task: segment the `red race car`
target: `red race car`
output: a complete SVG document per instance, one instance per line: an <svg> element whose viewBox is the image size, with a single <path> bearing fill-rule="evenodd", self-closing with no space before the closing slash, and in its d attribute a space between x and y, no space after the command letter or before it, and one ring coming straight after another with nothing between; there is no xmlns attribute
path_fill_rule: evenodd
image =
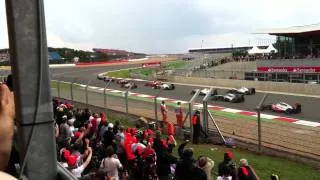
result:
<svg viewBox="0 0 320 180"><path fill-rule="evenodd" d="M159 81L148 81L150 82L146 82L145 85L146 86L155 87L163 84L163 82Z"/></svg>

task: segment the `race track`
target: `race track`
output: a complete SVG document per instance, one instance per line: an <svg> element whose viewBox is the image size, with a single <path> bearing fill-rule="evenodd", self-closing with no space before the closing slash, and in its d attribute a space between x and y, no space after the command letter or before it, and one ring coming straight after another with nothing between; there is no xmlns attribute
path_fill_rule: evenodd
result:
<svg viewBox="0 0 320 180"><path fill-rule="evenodd" d="M141 65L123 65L121 66L93 67L83 67L79 68L75 67L65 68L57 68L51 69L51 75L52 79L85 84L90 81L90 85L93 86L104 87L104 82L97 79L97 74L102 73L108 71L126 68L138 67ZM306 120L320 122L319 118L320 116L320 111L316 109L320 106L320 99L318 98L287 95L269 94L266 103L282 101L286 102L290 104L299 103L302 105L302 113L300 114L287 115L283 114L275 113L267 111L265 113L269 114L273 114ZM256 93L256 95L251 95L245 96L245 102L237 104L233 103L210 101L209 104L238 109L243 110L254 111L254 109L260 101L263 96L263 93ZM180 85L176 85L176 89L172 91L163 91L161 94L162 97L177 99L188 101L192 97L190 94L191 90L197 88L193 86ZM138 88L130 91L151 95L155 95L158 91L150 88L151 87L144 87L144 82L137 82ZM112 83L108 88L113 89L123 90L118 84ZM223 94L227 91L219 88L218 93ZM199 97L196 101L200 103L203 97ZM237 87L236 83L234 87Z"/></svg>

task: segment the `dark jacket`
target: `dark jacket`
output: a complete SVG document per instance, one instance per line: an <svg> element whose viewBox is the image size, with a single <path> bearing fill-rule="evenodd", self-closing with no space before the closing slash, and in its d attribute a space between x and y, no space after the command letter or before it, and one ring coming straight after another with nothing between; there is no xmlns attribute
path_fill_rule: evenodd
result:
<svg viewBox="0 0 320 180"><path fill-rule="evenodd" d="M236 167L235 163L231 160L225 159L224 161L219 164L218 168L218 172L219 176L232 176L232 179L236 179L237 177Z"/></svg>
<svg viewBox="0 0 320 180"><path fill-rule="evenodd" d="M173 155L166 152L165 152L162 158L159 159L157 166L157 172L160 177L162 176L166 176L171 173L170 165L173 164L177 164L178 159L174 156Z"/></svg>
<svg viewBox="0 0 320 180"><path fill-rule="evenodd" d="M240 167L238 170L238 180L257 180L257 179L254 174L251 168L252 167L246 166L242 166L244 167Z"/></svg>
<svg viewBox="0 0 320 180"><path fill-rule="evenodd" d="M176 180L207 180L207 177L204 171L197 167L196 168L195 161L192 159L185 159L183 160L178 162L175 173L175 176Z"/></svg>

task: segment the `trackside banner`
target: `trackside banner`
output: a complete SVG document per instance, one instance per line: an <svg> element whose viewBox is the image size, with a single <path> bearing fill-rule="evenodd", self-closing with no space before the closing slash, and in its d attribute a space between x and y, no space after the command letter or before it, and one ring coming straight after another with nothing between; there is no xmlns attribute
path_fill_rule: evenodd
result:
<svg viewBox="0 0 320 180"><path fill-rule="evenodd" d="M150 68L155 67L160 67L161 66L161 62L159 61L160 62L155 62L143 63L142 66L143 68L147 68L145 67L149 68L152 67Z"/></svg>
<svg viewBox="0 0 320 180"><path fill-rule="evenodd" d="M259 67L256 69L260 72L320 72L320 67Z"/></svg>

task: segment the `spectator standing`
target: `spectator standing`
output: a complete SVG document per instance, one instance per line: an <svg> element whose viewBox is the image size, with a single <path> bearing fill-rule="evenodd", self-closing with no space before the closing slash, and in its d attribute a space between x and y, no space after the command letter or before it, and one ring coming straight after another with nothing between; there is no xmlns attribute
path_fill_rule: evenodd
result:
<svg viewBox="0 0 320 180"><path fill-rule="evenodd" d="M200 140L201 122L200 124L200 111L196 110L196 111L192 118L193 130L193 144L199 144Z"/></svg>
<svg viewBox="0 0 320 180"><path fill-rule="evenodd" d="M159 177L159 180L165 180L169 179L169 178L172 174L171 169L171 165L173 165L177 164L178 160L175 156L172 155L173 149L174 148L173 144L170 144L168 147L168 149L166 149L162 158L160 159L159 160L157 166L157 173Z"/></svg>
<svg viewBox="0 0 320 180"><path fill-rule="evenodd" d="M203 170L206 174L207 176L207 180L212 180L211 173L212 168L213 170L214 165L214 161L208 157L200 156L198 162L198 164L197 164L199 168Z"/></svg>
<svg viewBox="0 0 320 180"><path fill-rule="evenodd" d="M167 123L167 111L168 111L166 106L165 101L162 101L161 105L160 106L161 113L162 115L162 119L165 124Z"/></svg>
<svg viewBox="0 0 320 180"><path fill-rule="evenodd" d="M117 156L118 155L114 154L114 150L112 146L108 146L106 151L107 153L107 157L102 160L100 167L101 168L107 173L107 177L104 178L113 178L115 180L119 180L119 176L118 169L121 169L122 167L122 165L117 157Z"/></svg>
<svg viewBox="0 0 320 180"><path fill-rule="evenodd" d="M67 117L65 114L63 117L62 115L61 123L59 127L59 138L63 140L64 139L70 138L72 136L69 125L67 123Z"/></svg>
<svg viewBox="0 0 320 180"><path fill-rule="evenodd" d="M227 152L224 154L224 158L223 162L220 163L218 169L218 175L222 177L226 177L231 176L232 178L232 180L236 180L237 176L236 167L235 163L232 160L232 156L233 156L232 152Z"/></svg>
<svg viewBox="0 0 320 180"><path fill-rule="evenodd" d="M241 159L240 162L240 166L238 170L238 180L259 180L259 178L256 174L252 167L250 166L249 165L247 160L245 159Z"/></svg>
<svg viewBox="0 0 320 180"><path fill-rule="evenodd" d="M175 112L176 116L177 124L180 128L183 128L183 110L181 106L181 102L177 102L177 107L175 108Z"/></svg>

